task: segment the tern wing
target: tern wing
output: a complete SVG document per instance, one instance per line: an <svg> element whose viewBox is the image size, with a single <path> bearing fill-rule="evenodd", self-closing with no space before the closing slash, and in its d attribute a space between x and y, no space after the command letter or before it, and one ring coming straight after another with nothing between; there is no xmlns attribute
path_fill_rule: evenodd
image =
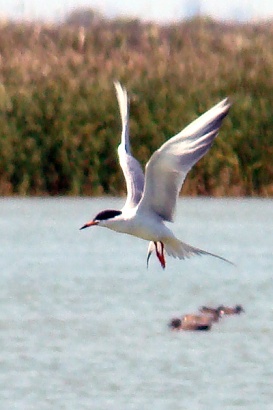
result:
<svg viewBox="0 0 273 410"><path fill-rule="evenodd" d="M145 212L149 211L154 213L164 220L169 221L173 221L177 199L186 175L192 167L209 149L218 133L220 127L224 118L227 114L231 105L226 98L206 112L194 121L183 130L165 143L152 155L146 166L145 183L144 191L142 199L139 205L139 211Z"/></svg>
<svg viewBox="0 0 273 410"><path fill-rule="evenodd" d="M122 124L121 142L118 148L118 153L120 165L122 169L125 178L127 190L127 197L126 202L123 209L128 208L132 208L136 206L139 202L142 196L143 191L144 187L144 174L140 164L132 155L130 150L129 129L129 101L125 87L124 89L119 82L114 82L118 102L119 106Z"/></svg>

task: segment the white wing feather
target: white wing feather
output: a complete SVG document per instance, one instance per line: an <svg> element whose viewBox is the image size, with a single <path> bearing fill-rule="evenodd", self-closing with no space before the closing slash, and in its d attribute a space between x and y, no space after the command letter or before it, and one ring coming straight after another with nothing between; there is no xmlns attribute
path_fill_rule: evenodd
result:
<svg viewBox="0 0 273 410"><path fill-rule="evenodd" d="M140 164L131 154L130 146L129 133L129 102L126 90L127 89L123 88L119 82L114 82L118 102L119 106L122 124L121 142L118 148L118 153L120 165L122 169L125 178L127 190L127 199L123 209L128 208L132 208L136 206L139 202L142 196L143 191L144 187L144 174Z"/></svg>
<svg viewBox="0 0 273 410"><path fill-rule="evenodd" d="M208 151L217 135L223 119L228 113L230 106L228 99L224 99L201 116L194 121L188 126L161 146L158 150L154 152L146 166L145 183L143 196L139 204L139 211L156 213L162 219L168 221L173 221L177 199L186 175L195 163Z"/></svg>

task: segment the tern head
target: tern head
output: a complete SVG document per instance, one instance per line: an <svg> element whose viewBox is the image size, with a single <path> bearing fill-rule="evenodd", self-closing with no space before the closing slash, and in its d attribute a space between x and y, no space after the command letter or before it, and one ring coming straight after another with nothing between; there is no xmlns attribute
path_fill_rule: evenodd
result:
<svg viewBox="0 0 273 410"><path fill-rule="evenodd" d="M113 220L116 216L121 215L122 212L118 210L104 210L97 214L94 219L88 222L79 229L81 230L87 228L87 227L99 225L100 226L105 226L105 222L111 220Z"/></svg>

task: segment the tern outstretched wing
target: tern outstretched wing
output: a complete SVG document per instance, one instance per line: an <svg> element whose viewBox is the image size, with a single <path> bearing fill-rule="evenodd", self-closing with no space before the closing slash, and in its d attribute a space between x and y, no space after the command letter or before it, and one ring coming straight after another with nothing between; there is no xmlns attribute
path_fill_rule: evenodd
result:
<svg viewBox="0 0 273 410"><path fill-rule="evenodd" d="M156 214L165 221L173 221L177 199L186 175L192 167L209 149L218 133L220 127L224 118L228 113L230 106L228 99L224 99L194 121L183 130L162 145L158 150L154 152L146 166L145 183L143 196L139 205L139 211L149 211Z"/></svg>
<svg viewBox="0 0 273 410"><path fill-rule="evenodd" d="M117 97L119 106L122 124L121 142L118 148L119 161L125 178L127 190L127 198L123 210L126 208L132 208L136 206L139 202L142 196L143 191L144 187L144 174L140 164L131 154L129 136L129 102L126 90L127 89L123 88L119 82L114 82Z"/></svg>

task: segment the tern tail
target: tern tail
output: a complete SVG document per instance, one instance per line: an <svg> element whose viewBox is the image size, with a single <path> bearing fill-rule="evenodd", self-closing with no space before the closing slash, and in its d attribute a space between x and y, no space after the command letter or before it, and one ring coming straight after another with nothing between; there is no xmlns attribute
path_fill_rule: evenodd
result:
<svg viewBox="0 0 273 410"><path fill-rule="evenodd" d="M230 261L224 258L223 257L189 245L175 238L172 238L166 242L164 242L164 245L166 252L169 256L174 256L172 257L182 259L189 258L195 255L207 255L215 257L233 265L234 264Z"/></svg>
<svg viewBox="0 0 273 410"><path fill-rule="evenodd" d="M208 252L198 248L194 247L183 242L174 237L162 241L164 245L164 251L170 256L181 259L189 258L195 255L207 255L215 257L228 263L234 265L232 262L226 259L221 256ZM149 259L151 254L155 249L154 243L150 242L148 249L147 262L147 268L148 266Z"/></svg>

